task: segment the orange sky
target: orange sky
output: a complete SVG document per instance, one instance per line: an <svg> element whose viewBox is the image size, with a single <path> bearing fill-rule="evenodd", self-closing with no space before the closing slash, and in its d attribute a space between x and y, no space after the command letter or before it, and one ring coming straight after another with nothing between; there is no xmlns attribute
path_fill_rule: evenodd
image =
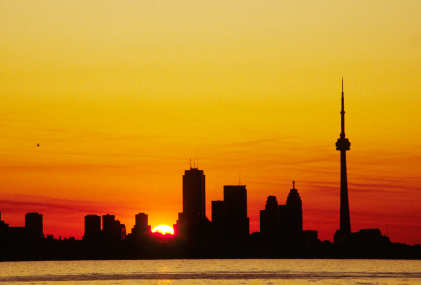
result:
<svg viewBox="0 0 421 285"><path fill-rule="evenodd" d="M136 213L147 212L151 226L174 224L181 209L182 177L191 157L199 157L199 166L206 174L207 216L211 218L210 201L223 198L223 185L238 183L239 173L248 190L248 211L252 231L259 230L259 210L263 209L268 195L275 195L280 203L285 203L293 179L303 200L304 229L319 230L319 238L331 240L339 224L339 154L334 147L340 132L340 100L341 76L345 81L346 135L351 141L351 151L347 153L350 209L352 231L377 226L385 235L387 226L392 240L412 244L421 242L421 164L421 143L419 107L421 103L421 3L417 1L263 1L227 1L145 0L40 1L6 0L0 2L0 107L0 209L3 219L12 226L23 226L25 212L35 211L44 214L44 233L81 238L83 234L83 217L87 214L115 214L131 231Z"/></svg>

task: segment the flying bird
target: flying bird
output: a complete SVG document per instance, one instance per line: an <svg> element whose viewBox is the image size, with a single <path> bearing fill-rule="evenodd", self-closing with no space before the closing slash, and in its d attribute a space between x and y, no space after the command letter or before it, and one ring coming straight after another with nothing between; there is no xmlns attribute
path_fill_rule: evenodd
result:
<svg viewBox="0 0 421 285"><path fill-rule="evenodd" d="M39 143L37 143L37 147L39 147Z"/></svg>

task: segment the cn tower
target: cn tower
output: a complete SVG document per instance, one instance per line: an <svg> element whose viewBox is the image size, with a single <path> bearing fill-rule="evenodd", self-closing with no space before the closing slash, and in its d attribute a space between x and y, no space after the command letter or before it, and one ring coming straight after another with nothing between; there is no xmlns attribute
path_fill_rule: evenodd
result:
<svg viewBox="0 0 421 285"><path fill-rule="evenodd" d="M335 242L342 238L343 236L351 233L350 218L349 210L348 193L347 177L346 156L346 151L350 150L350 144L349 140L345 136L345 121L344 100L343 81L342 77L342 85L341 112L341 130L340 137L336 143L336 150L340 151L341 175L340 203L340 229L335 232L334 239Z"/></svg>

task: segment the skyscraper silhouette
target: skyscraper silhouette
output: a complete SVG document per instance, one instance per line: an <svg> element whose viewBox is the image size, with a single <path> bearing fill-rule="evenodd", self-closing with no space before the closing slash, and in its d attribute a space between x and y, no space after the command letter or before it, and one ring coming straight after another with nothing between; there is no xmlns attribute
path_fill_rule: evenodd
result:
<svg viewBox="0 0 421 285"><path fill-rule="evenodd" d="M276 238L278 234L278 226L279 222L278 213L278 208L279 208L277 200L275 196L268 196L267 201L265 207L265 209L260 211L260 231L263 236L271 238Z"/></svg>
<svg viewBox="0 0 421 285"><path fill-rule="evenodd" d="M34 238L43 238L43 215L38 213L27 213L25 216L25 228L28 232L28 235Z"/></svg>
<svg viewBox="0 0 421 285"><path fill-rule="evenodd" d="M205 197L205 176L203 171L191 166L189 170L185 170L185 174L183 176L183 212L179 213L179 217L174 227L174 233L182 237L193 240L198 240L208 231L207 227L210 227L210 221L206 218Z"/></svg>
<svg viewBox="0 0 421 285"><path fill-rule="evenodd" d="M338 241L340 239L345 235L351 234L350 217L349 210L348 193L347 178L346 155L346 151L350 150L350 144L349 140L345 136L345 121L344 100L343 81L342 77L342 87L341 110L341 130L340 137L336 143L336 150L340 151L341 173L341 179L340 202L340 229L336 231L334 237L334 241Z"/></svg>
<svg viewBox="0 0 421 285"><path fill-rule="evenodd" d="M290 191L288 197L287 196L286 206L288 213L288 220L287 229L288 233L294 236L300 235L301 234L303 230L302 207L302 203L301 198L296 188L295 187L295 181L293 181L293 187Z"/></svg>
<svg viewBox="0 0 421 285"><path fill-rule="evenodd" d="M226 220L229 227L227 230L229 238L240 238L245 237L249 235L249 219L247 216L247 191L245 185L224 185L224 199L226 214Z"/></svg>
<svg viewBox="0 0 421 285"><path fill-rule="evenodd" d="M204 218L206 213L205 204L205 176L202 170L195 168L190 168L190 170L186 170L183 176L183 213L189 218L193 219L197 217Z"/></svg>
<svg viewBox="0 0 421 285"><path fill-rule="evenodd" d="M287 198L285 205L279 205L278 210L278 214L279 234L282 242L289 245L302 243L303 235L303 229L302 206L302 201L297 189L295 187L295 181L293 181L293 187L290 191Z"/></svg>
<svg viewBox="0 0 421 285"><path fill-rule="evenodd" d="M118 241L116 240L121 240L125 238L126 232L125 225L120 223L120 221L115 219L115 215L111 215L107 214L108 215L103 215L102 218L103 234L106 239L113 240Z"/></svg>
<svg viewBox="0 0 421 285"><path fill-rule="evenodd" d="M98 238L100 234L101 230L101 217L97 215L88 215L86 216L85 217L85 232L83 238L85 240L94 240Z"/></svg>
<svg viewBox="0 0 421 285"><path fill-rule="evenodd" d="M133 228L132 229L132 234L139 236L144 235L151 232L151 227L148 223L148 215L144 213L140 213L135 215L135 224Z"/></svg>
<svg viewBox="0 0 421 285"><path fill-rule="evenodd" d="M226 203L227 202L218 200L219 201L213 201L211 202L212 212L212 233L214 240L219 240L217 241L223 240L226 238L227 234L227 229L229 226L227 220L226 207Z"/></svg>

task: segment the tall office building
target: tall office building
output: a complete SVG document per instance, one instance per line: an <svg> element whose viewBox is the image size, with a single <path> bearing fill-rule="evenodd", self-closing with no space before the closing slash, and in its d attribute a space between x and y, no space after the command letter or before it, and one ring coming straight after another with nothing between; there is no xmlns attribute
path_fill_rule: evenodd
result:
<svg viewBox="0 0 421 285"><path fill-rule="evenodd" d="M126 234L126 229L124 224L121 224L119 220L115 220L115 215L111 215L107 214L102 216L103 222L103 235L106 239L113 240L115 241L124 239Z"/></svg>
<svg viewBox="0 0 421 285"><path fill-rule="evenodd" d="M286 205L279 205L278 210L278 215L279 231L279 235L284 242L288 233L288 216L289 218L287 207Z"/></svg>
<svg viewBox="0 0 421 285"><path fill-rule="evenodd" d="M304 238L303 231L302 204L301 198L298 191L295 187L295 181L293 181L293 187L290 191L287 198L285 205L279 205L278 210L278 233L281 241L286 244L292 245L296 244L297 245L302 243Z"/></svg>
<svg viewBox="0 0 421 285"><path fill-rule="evenodd" d="M278 204L277 200L275 196L268 196L267 201L265 207L265 209L260 211L260 232L263 236L271 238L276 238L278 234L278 225L279 221L278 216Z"/></svg>
<svg viewBox="0 0 421 285"><path fill-rule="evenodd" d="M214 240L218 240L225 239L226 234L228 226L227 222L226 205L225 201L221 201L220 200L216 201L212 201L211 203L212 207L212 235Z"/></svg>
<svg viewBox="0 0 421 285"><path fill-rule="evenodd" d="M227 223L229 226L227 230L229 238L235 238L244 237L249 235L249 219L247 216L247 191L245 185L225 185L224 188L224 197L226 216Z"/></svg>
<svg viewBox="0 0 421 285"><path fill-rule="evenodd" d="M97 215L88 215L86 216L85 217L85 232L83 238L83 240L91 240L96 239L99 237L101 230L101 217Z"/></svg>
<svg viewBox="0 0 421 285"><path fill-rule="evenodd" d="M341 110L341 130L340 137L336 143L336 150L340 151L341 177L340 202L340 229L335 232L334 239L335 242L342 238L343 236L351 233L350 218L349 208L348 193L347 177L346 156L346 151L350 150L350 144L349 140L345 136L345 121L344 100L343 81L342 77L342 87Z"/></svg>
<svg viewBox="0 0 421 285"><path fill-rule="evenodd" d="M179 213L179 217L174 227L174 233L182 237L192 240L198 240L204 238L210 230L210 221L206 218L205 195L205 176L203 171L192 167L189 170L185 170L185 174L183 176L183 189L182 193L183 201L183 212Z"/></svg>
<svg viewBox="0 0 421 285"><path fill-rule="evenodd" d="M102 229L104 233L110 234L114 232L116 228L115 225L116 220L115 219L115 215L111 215L107 214L102 216L103 223L102 221L103 227Z"/></svg>
<svg viewBox="0 0 421 285"><path fill-rule="evenodd" d="M190 168L190 170L186 170L183 176L183 213L190 219L194 219L197 217L204 218L206 214L205 199L205 176L203 171L196 168Z"/></svg>
<svg viewBox="0 0 421 285"><path fill-rule="evenodd" d="M287 196L286 206L288 213L287 231L291 234L295 235L296 234L300 234L303 230L302 207L302 203L301 198L298 192L295 188L295 181L293 181L293 187L290 191L288 197Z"/></svg>
<svg viewBox="0 0 421 285"><path fill-rule="evenodd" d="M140 213L135 215L135 224L133 229L132 227L132 234L139 236L149 233L151 233L151 227L152 226L148 225L148 215L144 213Z"/></svg>
<svg viewBox="0 0 421 285"><path fill-rule="evenodd" d="M219 201L213 201L211 202L212 208L212 223L217 224L222 224L225 222L226 216L226 209L225 202L223 201L217 200Z"/></svg>
<svg viewBox="0 0 421 285"><path fill-rule="evenodd" d="M38 213L27 213L25 216L25 228L29 236L33 238L43 238L44 234L43 233L43 215Z"/></svg>

